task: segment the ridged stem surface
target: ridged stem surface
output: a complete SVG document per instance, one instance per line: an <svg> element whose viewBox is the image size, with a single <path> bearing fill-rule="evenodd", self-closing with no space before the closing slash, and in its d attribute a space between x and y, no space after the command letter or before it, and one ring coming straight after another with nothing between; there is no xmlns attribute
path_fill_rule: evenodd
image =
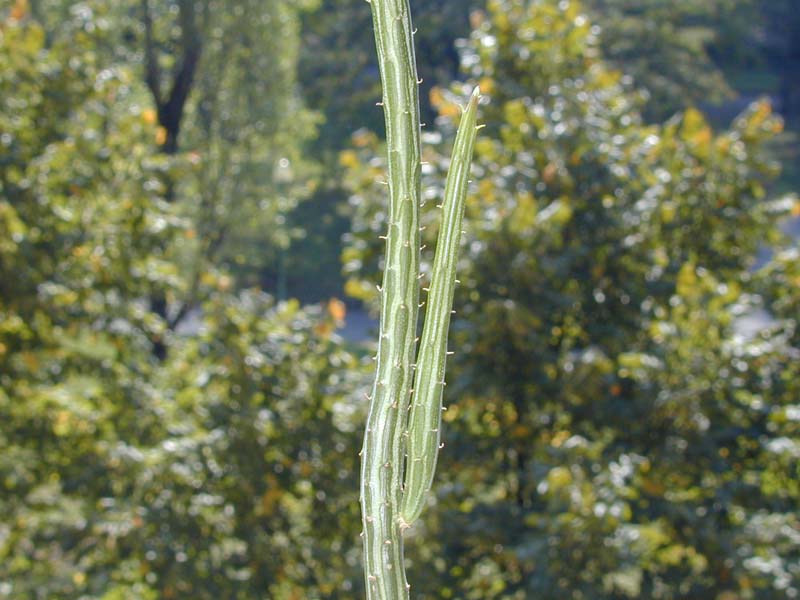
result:
<svg viewBox="0 0 800 600"><path fill-rule="evenodd" d="M368 600L395 600L408 598L409 594L403 561L402 529L399 512L403 471L405 422L412 384L419 295L417 277L419 270L420 137L418 86L411 19L407 0L372 0L371 5L376 43L382 82L388 151L389 223L386 245L376 377L362 450L361 475L361 499L364 546L365 580Z"/></svg>
<svg viewBox="0 0 800 600"><path fill-rule="evenodd" d="M442 221L438 237L427 301L424 326L418 352L413 394L408 422L407 451L404 485L400 514L405 525L410 525L420 516L434 477L440 445L440 438L443 389L445 385L445 374L448 333L456 283L456 272L469 174L477 131L476 124L479 89L476 88L462 117L456 137L446 183L444 200L442 204Z"/></svg>

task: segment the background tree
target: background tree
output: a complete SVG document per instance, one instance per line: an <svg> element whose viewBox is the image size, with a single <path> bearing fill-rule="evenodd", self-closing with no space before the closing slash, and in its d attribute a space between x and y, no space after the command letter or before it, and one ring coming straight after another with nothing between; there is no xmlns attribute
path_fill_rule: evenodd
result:
<svg viewBox="0 0 800 600"><path fill-rule="evenodd" d="M222 265L235 277L237 286L263 285L281 297L289 295L289 244L303 235L303 223L289 221L292 210L316 188L314 159L306 151L316 132L317 116L306 109L299 93L297 78L300 15L315 6L314 2L220 0L211 2L128 0L112 4L93 0L77 3L60 0L35 0L33 13L45 19L48 40L67 40L79 29L95 29L99 21L108 25L96 42L109 61L129 66L150 91L157 128L157 147L179 167L177 175L162 174L167 200L176 204L179 214L193 224L191 233L179 243L184 270L192 274L185 296L152 299L155 311L167 321L169 335L200 302L198 277L208 265ZM156 353L164 355L170 339L165 339Z"/></svg>
<svg viewBox="0 0 800 600"><path fill-rule="evenodd" d="M297 92L296 71L299 13L311 4L278 0L271 2L160 2L157 9L144 1L141 6L138 42L143 49L145 79L157 106L158 119L164 133L161 148L167 155L180 149L196 167L183 174L174 191L185 215L196 224L195 237L185 248L187 269L201 263L223 265L238 278L238 285L266 284L281 296L287 295L285 257L290 241L298 233L285 225L289 214L312 187L310 162L304 156L305 143L314 136L314 117L303 106ZM199 299L191 293L177 309L177 317L183 316Z"/></svg>
<svg viewBox="0 0 800 600"><path fill-rule="evenodd" d="M609 63L633 78L636 85L648 91L651 96L643 113L651 120L663 120L681 109L700 103L712 104L734 97L733 91L715 55L717 49L724 45L726 51L737 48L748 23L744 15L752 17L753 4L749 1L713 0L709 1L683 0L672 2L661 0L589 0L585 4L593 19L600 27L599 37L603 55ZM741 50L735 61L746 60L745 50ZM734 63L731 57L718 57L723 61Z"/></svg>
<svg viewBox="0 0 800 600"><path fill-rule="evenodd" d="M767 14L777 8L756 0L699 2L695 0L631 2L627 0L590 0L584 4L594 25L600 49L608 64L632 79L629 85L648 92L647 101L639 107L647 121L658 122L687 107L701 104L716 127L726 127L748 102L736 94L745 94L752 99L761 94L778 94L778 71L768 58L764 41L784 39L767 26ZM349 135L363 127L371 131L381 131L380 111L374 108L378 95L376 66L373 61L372 40L362 34L370 21L357 0L339 0L304 14L299 78L308 103L324 117L314 154L320 153L327 172L335 175L325 180L311 203L299 208L295 219L313 229L307 239L295 245L296 256L318 255L347 232L347 209L340 183L342 176L335 154L345 147ZM486 6L483 0L468 4L455 0L411 4L420 24L416 38L419 67L423 82L421 90L423 121L432 124L436 113L429 100L431 89L445 86L457 76L460 59L455 50L469 34L468 14ZM331 294L342 288L334 265L324 258L312 279ZM792 137L787 135L774 145L787 164L794 160ZM291 286L308 297L319 297L321 290L298 281ZM290 257L292 274L304 272L300 261ZM789 190L795 185L791 166L784 177ZM348 89L348 94L329 94L329 89Z"/></svg>
<svg viewBox="0 0 800 600"><path fill-rule="evenodd" d="M4 149L0 172L0 455L0 508L5 516L0 531L0 597L82 598L259 597L327 597L362 585L357 560L357 441L351 420L361 371L335 334L344 310L335 301L324 310L277 302L257 290L236 291L232 274L222 266L195 265L198 273L185 271L184 243L195 238L197 223L165 185L191 176L191 158L166 156L158 147L162 134L135 64L115 64L116 58L101 52L114 22L79 12L48 36L21 3L0 26L0 139ZM159 296L176 305L194 287L203 304L194 329L170 338L170 352L159 361L153 351L168 325L149 300Z"/></svg>
<svg viewBox="0 0 800 600"><path fill-rule="evenodd" d="M157 290L169 295L179 292L183 282L162 243L180 234L179 221L163 200L158 178L165 165L154 153L155 126L137 105L143 97L129 71L103 66L94 50L94 34L77 30L70 40L45 46L45 32L34 22L11 20L2 22L0 86L3 106L0 128L4 149L0 170L2 247L0 251L0 351L0 410L2 414L2 510L5 515L1 548L4 595L40 597L71 595L87 581L87 569L112 569L118 557L95 542L116 525L112 510L101 510L100 499L125 494L136 474L114 455L127 445L154 439L164 430L155 410L156 396L149 382L153 374L151 341L161 333L164 323L141 304Z"/></svg>
<svg viewBox="0 0 800 600"><path fill-rule="evenodd" d="M774 171L764 159L764 142L781 130L768 105L756 104L726 132L716 136L699 112L692 109L661 126L645 125L639 113L642 101L620 74L607 68L591 25L575 2L496 0L476 28L462 58L470 80L450 91L435 91L442 137L450 136L458 98L476 82L491 97L482 116L488 127L477 149L478 184L468 209L468 241L454 346L456 373L448 389L454 402L445 415L447 430L437 511L441 519L412 544L421 563L438 567L423 593L470 598L524 598L532 595L585 597L781 597L799 585L789 533L796 528L796 469L782 457L795 429L774 424L791 405L783 384L793 352L779 331L742 339L734 319L758 299L751 275L760 240L781 241L775 222L793 204L767 202L763 186ZM369 273L376 265L374 183L381 166L358 159L370 155L374 138L355 138L365 149L345 153L355 190L353 239L345 253L345 267L354 274ZM430 153L429 198L440 193L443 155ZM370 298L369 288L352 279L349 288Z"/></svg>

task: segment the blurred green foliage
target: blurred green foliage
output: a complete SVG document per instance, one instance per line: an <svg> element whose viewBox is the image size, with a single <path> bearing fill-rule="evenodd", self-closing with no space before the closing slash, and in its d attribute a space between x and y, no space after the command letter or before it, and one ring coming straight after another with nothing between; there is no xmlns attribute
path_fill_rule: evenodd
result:
<svg viewBox="0 0 800 600"><path fill-rule="evenodd" d="M636 87L647 91L648 101L642 111L649 121L662 121L681 109L697 104L712 105L734 98L734 88L753 93L752 85L742 79L766 69L766 77L780 80L783 87L791 88L793 103L797 103L795 85L800 61L796 48L797 14L792 0L585 0L584 7L593 24L604 57L610 65L632 78ZM362 126L377 132L382 125L381 111L372 108L380 94L372 39L362 33L371 26L359 0L335 0L303 15L303 43L300 56L300 81L308 104L325 115L319 140L326 150L342 149L348 134ZM417 58L423 82L421 88L423 121L434 120L436 111L427 98L433 86L446 85L458 75L460 59L456 49L470 33L470 15L486 8L486 0L456 0L410 1L417 24ZM773 86L756 91L782 94L779 88Z"/></svg>
<svg viewBox="0 0 800 600"><path fill-rule="evenodd" d="M344 260L350 294L369 302L374 295L384 223L380 137L362 126L381 131L367 5L357 0L325 2L3 0L0 14L0 598L352 598L362 596L356 459L371 363L336 334L346 310L339 301L303 307L257 290L314 297L337 288L337 232L348 231ZM738 66L778 68L776 93L786 114L797 97L792 2L665 2L497 0L468 6L456 0L414 3L427 118L425 188L429 221L441 188L458 105L477 82L486 95L457 301L444 448L433 507L408 538L417 598L793 598L800 588L800 403L800 256L777 228L785 214L800 215L797 199L770 194L775 169L764 150L782 127L766 102L756 102L722 132L692 107L663 122L659 119L724 89L717 77L732 70L720 58L742 51ZM178 121L163 112L190 53L200 50ZM147 72L157 64L159 85Z"/></svg>
<svg viewBox="0 0 800 600"><path fill-rule="evenodd" d="M791 122L800 102L796 85L800 59L795 47L793 0L586 0L583 5L593 25L600 52L610 66L624 74L627 84L647 94L639 109L647 122L661 122L681 110L698 105L709 113L714 126L726 126L745 105L736 93L751 95L773 94L784 117ZM323 117L314 153L320 155L331 177L323 179L311 202L299 207L294 223L303 224L307 237L293 244L296 252L290 254L289 274L310 268L291 256L302 256L347 233L346 191L339 185L344 176L336 162L337 153L346 148L349 135L361 128L380 133L383 113L374 106L380 96L373 40L362 32L370 28L369 11L363 10L362 0L334 0L304 13L299 68L301 89L309 105ZM470 35L471 17L487 6L485 0L410 1L418 31L415 37L421 84L422 120L432 127L437 113L429 98L432 88L445 87L458 76L461 59L457 50ZM339 293L343 284L334 274L338 272L332 256L322 252L305 281L319 282L312 286L293 280L289 289L311 299ZM791 184L796 168L790 163L785 177ZM307 220L308 211L318 215L318 219Z"/></svg>
<svg viewBox="0 0 800 600"><path fill-rule="evenodd" d="M356 462L350 399L359 387L359 365L334 334L342 311L334 302L327 311L274 300L258 291L238 289L230 271L193 258L187 270L187 241L196 240L201 215L187 210L189 191L169 202L168 185L202 175L185 153L170 158L161 151L159 126L147 89L134 68L108 59L98 52L110 31L79 13L69 36L48 38L32 19L6 19L0 31L0 138L3 147L0 165L0 500L0 597L33 598L321 597L348 586L351 573L358 573L355 530L358 526ZM155 311L152 298L159 296L178 308L190 289L199 299L195 325L186 333L168 333L170 316ZM168 344L161 361L154 352L156 342Z"/></svg>
<svg viewBox="0 0 800 600"><path fill-rule="evenodd" d="M434 572L412 573L429 597L480 598L570 597L575 598L783 598L797 593L798 471L797 464L796 305L799 282L786 279L798 257L791 251L757 273L752 271L760 243L781 244L777 221L798 204L792 199L768 201L764 187L775 170L764 159L764 144L782 128L766 103L756 103L724 133L716 134L694 108L661 125L646 125L641 118L642 97L602 59L598 37L576 2L491 0L462 55L468 82L433 93L441 115L439 131L429 136L426 194L438 198L446 159L438 148L447 147L458 102L475 83L490 97L482 115L487 126L477 148L474 195L468 202L468 230L450 384L450 396L436 516L410 545L422 564L434 564ZM383 169L373 157L377 138L360 134L342 158L349 164L356 220L344 257L351 291L371 300L373 279L380 252L376 236L384 221L376 181ZM755 335L744 336L736 326L737 316L765 306L777 319Z"/></svg>

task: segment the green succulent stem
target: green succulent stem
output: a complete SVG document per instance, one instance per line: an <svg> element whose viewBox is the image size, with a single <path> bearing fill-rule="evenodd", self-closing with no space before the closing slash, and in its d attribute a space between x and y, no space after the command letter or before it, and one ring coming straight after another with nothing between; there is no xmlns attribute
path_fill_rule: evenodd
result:
<svg viewBox="0 0 800 600"><path fill-rule="evenodd" d="M392 600L409 597L403 559L403 543L399 510L403 469L405 424L412 383L419 296L417 276L419 271L420 129L418 86L411 19L407 0L372 0L371 5L382 82L388 152L389 222L387 234L381 305L380 332L377 355L377 369L362 451L361 490L365 580L368 599Z"/></svg>
<svg viewBox="0 0 800 600"><path fill-rule="evenodd" d="M377 365L361 456L361 501L364 550L364 571L368 600L398 600L410 598L403 557L403 532L419 515L432 480L438 452L442 392L448 328L455 282L455 271L469 168L476 133L477 91L473 95L459 127L443 204L444 218L437 247L427 313L414 392L417 324L419 308L419 223L421 158L418 86L411 19L408 0L370 0L382 83L388 153L389 217L381 298L380 334L376 359ZM411 456L423 458L411 468Z"/></svg>
<svg viewBox="0 0 800 600"><path fill-rule="evenodd" d="M476 124L479 89L476 88L462 117L456 137L446 183L444 200L442 204L442 222L438 236L428 295L423 332L420 340L408 428L405 474L400 514L405 524L410 526L420 515L433 481L441 442L442 402L445 379L448 334L455 290L458 257L469 175L477 129Z"/></svg>

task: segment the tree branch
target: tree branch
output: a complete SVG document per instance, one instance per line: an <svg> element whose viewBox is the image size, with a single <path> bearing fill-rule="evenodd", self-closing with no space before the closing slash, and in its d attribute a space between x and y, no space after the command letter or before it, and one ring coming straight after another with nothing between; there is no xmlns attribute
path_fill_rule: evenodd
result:
<svg viewBox="0 0 800 600"><path fill-rule="evenodd" d="M177 141L186 102L191 91L202 49L201 39L196 24L195 12L191 0L179 0L179 17L181 28L181 56L173 73L173 83L167 100L159 106L159 122L166 129L167 135L163 148L164 152L168 154L174 154L178 148Z"/></svg>
<svg viewBox="0 0 800 600"><path fill-rule="evenodd" d="M157 107L161 105L160 74L154 44L152 16L150 12L149 0L142 0L143 20L145 31L145 81L153 96Z"/></svg>

